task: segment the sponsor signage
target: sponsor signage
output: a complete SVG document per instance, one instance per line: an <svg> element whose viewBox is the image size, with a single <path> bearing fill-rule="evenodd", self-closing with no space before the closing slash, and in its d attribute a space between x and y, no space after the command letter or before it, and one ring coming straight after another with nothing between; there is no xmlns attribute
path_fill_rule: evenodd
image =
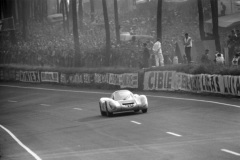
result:
<svg viewBox="0 0 240 160"><path fill-rule="evenodd" d="M174 73L176 72L168 71L152 71L148 72L145 72L144 79L144 90L172 90L173 88L173 81Z"/></svg>
<svg viewBox="0 0 240 160"><path fill-rule="evenodd" d="M120 81L119 79L120 83L120 87L123 88L138 88L138 73L125 73L120 76Z"/></svg>
<svg viewBox="0 0 240 160"><path fill-rule="evenodd" d="M109 73L109 82L108 83L112 85L120 85L119 79L120 75L121 74L115 74Z"/></svg>
<svg viewBox="0 0 240 160"><path fill-rule="evenodd" d="M18 74L19 75L15 77L17 77L16 80L19 79L19 81L24 82L40 82L40 76L38 71L19 71Z"/></svg>
<svg viewBox="0 0 240 160"><path fill-rule="evenodd" d="M91 74L85 73L67 74L61 73L60 77L61 83L78 84L104 84L102 83L113 85L117 85L121 87L122 88L138 88L138 73L126 73L122 74L104 73L106 74L95 73Z"/></svg>
<svg viewBox="0 0 240 160"><path fill-rule="evenodd" d="M144 79L144 90L178 90L194 92L207 92L212 93L229 94L233 95L240 96L240 76L232 76L228 75L224 76L220 75L210 75L206 74L194 75L176 72L174 71L151 71L149 72L145 72Z"/></svg>
<svg viewBox="0 0 240 160"><path fill-rule="evenodd" d="M95 73L94 76L94 83L108 83L109 80L107 79L109 79L109 75L107 74L103 74Z"/></svg>
<svg viewBox="0 0 240 160"><path fill-rule="evenodd" d="M60 76L60 82L65 84L68 83L67 79L67 75L65 73L61 73Z"/></svg>
<svg viewBox="0 0 240 160"><path fill-rule="evenodd" d="M59 79L58 72L41 72L41 81L44 82L54 82L58 83L59 81Z"/></svg>
<svg viewBox="0 0 240 160"><path fill-rule="evenodd" d="M70 74L68 78L69 83L75 84L79 84L84 83L83 76L83 75L78 73L76 74Z"/></svg>

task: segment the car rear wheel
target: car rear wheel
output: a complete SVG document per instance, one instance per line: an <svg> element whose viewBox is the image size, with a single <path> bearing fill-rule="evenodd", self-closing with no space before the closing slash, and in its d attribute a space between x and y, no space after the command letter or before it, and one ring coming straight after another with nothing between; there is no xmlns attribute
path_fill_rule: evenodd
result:
<svg viewBox="0 0 240 160"><path fill-rule="evenodd" d="M100 112L102 116L105 116L105 112L102 111L101 107L101 103L99 101Z"/></svg>
<svg viewBox="0 0 240 160"><path fill-rule="evenodd" d="M149 109L142 109L142 113L147 113L147 110Z"/></svg>

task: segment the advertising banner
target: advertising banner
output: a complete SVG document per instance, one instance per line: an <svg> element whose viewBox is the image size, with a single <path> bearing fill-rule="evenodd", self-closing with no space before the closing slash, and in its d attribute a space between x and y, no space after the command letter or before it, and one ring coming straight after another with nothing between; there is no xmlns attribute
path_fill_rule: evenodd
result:
<svg viewBox="0 0 240 160"><path fill-rule="evenodd" d="M227 94L236 95L240 96L240 76L222 76L220 80L222 85L221 86L221 91L223 94Z"/></svg>
<svg viewBox="0 0 240 160"><path fill-rule="evenodd" d="M0 69L0 80L11 80L15 81L16 79L16 71L13 69L7 70L9 69Z"/></svg>
<svg viewBox="0 0 240 160"><path fill-rule="evenodd" d="M19 81L24 82L28 82L37 83L35 82L39 83L40 81L40 75L38 71L19 71L18 74Z"/></svg>
<svg viewBox="0 0 240 160"><path fill-rule="evenodd" d="M138 88L138 73L126 73L122 74L120 77L119 75L120 81L119 79L120 85L120 87L123 88Z"/></svg>
<svg viewBox="0 0 240 160"><path fill-rule="evenodd" d="M84 83L88 83L87 84L94 82L92 78L94 75L86 73L84 73L83 76Z"/></svg>
<svg viewBox="0 0 240 160"><path fill-rule="evenodd" d="M144 79L144 90L173 90L174 82L175 73L177 72L173 71L148 71L150 72L145 72Z"/></svg>
<svg viewBox="0 0 240 160"><path fill-rule="evenodd" d="M67 76L65 73L61 73L60 76L60 83L67 84L68 83Z"/></svg>
<svg viewBox="0 0 240 160"><path fill-rule="evenodd" d="M109 73L109 82L108 83L112 85L120 85L119 78L120 80L119 76L120 78L120 74L117 74Z"/></svg>
<svg viewBox="0 0 240 160"><path fill-rule="evenodd" d="M94 76L94 83L108 83L109 79L108 81L109 77L108 79L109 75L107 74L103 74L95 73Z"/></svg>
<svg viewBox="0 0 240 160"><path fill-rule="evenodd" d="M178 90L194 92L207 92L212 93L229 94L233 95L240 96L240 76L236 76L224 75L226 76L218 75L210 75L206 74L194 75L172 71L148 71L150 72L145 72L143 86L144 84L144 90Z"/></svg>
<svg viewBox="0 0 240 160"><path fill-rule="evenodd" d="M122 88L138 88L138 73L129 73L119 74L107 73L103 74L99 73L90 73L92 74L85 73L67 74L62 73L60 77L61 81L61 83L78 84L103 84L103 83L111 85L117 85L121 87Z"/></svg>
<svg viewBox="0 0 240 160"><path fill-rule="evenodd" d="M80 84L84 83L84 79L82 74L78 73L74 74L70 74L68 78L68 82L74 84Z"/></svg>
<svg viewBox="0 0 240 160"><path fill-rule="evenodd" d="M212 75L202 74L200 79L201 81L201 91L204 92L220 93L222 92L221 86L221 82L222 76L220 75Z"/></svg>
<svg viewBox="0 0 240 160"><path fill-rule="evenodd" d="M41 72L41 81L44 82L54 82L59 83L59 79L58 72Z"/></svg>

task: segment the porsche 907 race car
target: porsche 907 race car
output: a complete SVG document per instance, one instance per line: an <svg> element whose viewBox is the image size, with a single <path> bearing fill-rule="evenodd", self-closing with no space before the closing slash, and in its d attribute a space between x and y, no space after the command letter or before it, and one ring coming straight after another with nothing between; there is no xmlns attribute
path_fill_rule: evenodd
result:
<svg viewBox="0 0 240 160"><path fill-rule="evenodd" d="M110 98L100 98L99 104L101 116L107 116L109 117L113 115L113 113L119 112L130 111L139 112L141 109L142 113L146 113L148 109L148 101L146 96L144 95L133 94L131 91L127 90L120 90L113 92Z"/></svg>

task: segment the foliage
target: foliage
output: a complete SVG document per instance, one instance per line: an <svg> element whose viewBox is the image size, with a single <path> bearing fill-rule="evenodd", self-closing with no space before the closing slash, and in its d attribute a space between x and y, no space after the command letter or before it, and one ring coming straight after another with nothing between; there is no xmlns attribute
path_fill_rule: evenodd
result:
<svg viewBox="0 0 240 160"><path fill-rule="evenodd" d="M194 75L197 74L207 74L214 75L212 74L223 75L233 75L240 76L240 66L236 67L233 66L229 67L224 65L220 65L213 63L205 64L207 63L201 64L183 64L171 65L167 65L163 67L153 67L146 69L133 68L125 67L107 67L89 68L85 67L77 68L54 67L46 67L48 66L40 67L42 66L18 65L13 64L9 65L0 65L0 68L20 69L25 70L30 70L49 71L56 71L64 73L114 73L118 74L123 73L141 73L141 74L145 71L175 71Z"/></svg>
<svg viewBox="0 0 240 160"><path fill-rule="evenodd" d="M203 63L205 64L201 63L203 64L182 64L172 65L161 67L156 67L148 69L145 71L150 71L152 70L157 71L161 70L162 71L167 70L174 71L191 74L195 75L196 74L207 74L214 75L212 74L227 75L240 75L240 66L236 67L232 66L231 67L223 65L219 65L214 63L208 63L210 64Z"/></svg>

